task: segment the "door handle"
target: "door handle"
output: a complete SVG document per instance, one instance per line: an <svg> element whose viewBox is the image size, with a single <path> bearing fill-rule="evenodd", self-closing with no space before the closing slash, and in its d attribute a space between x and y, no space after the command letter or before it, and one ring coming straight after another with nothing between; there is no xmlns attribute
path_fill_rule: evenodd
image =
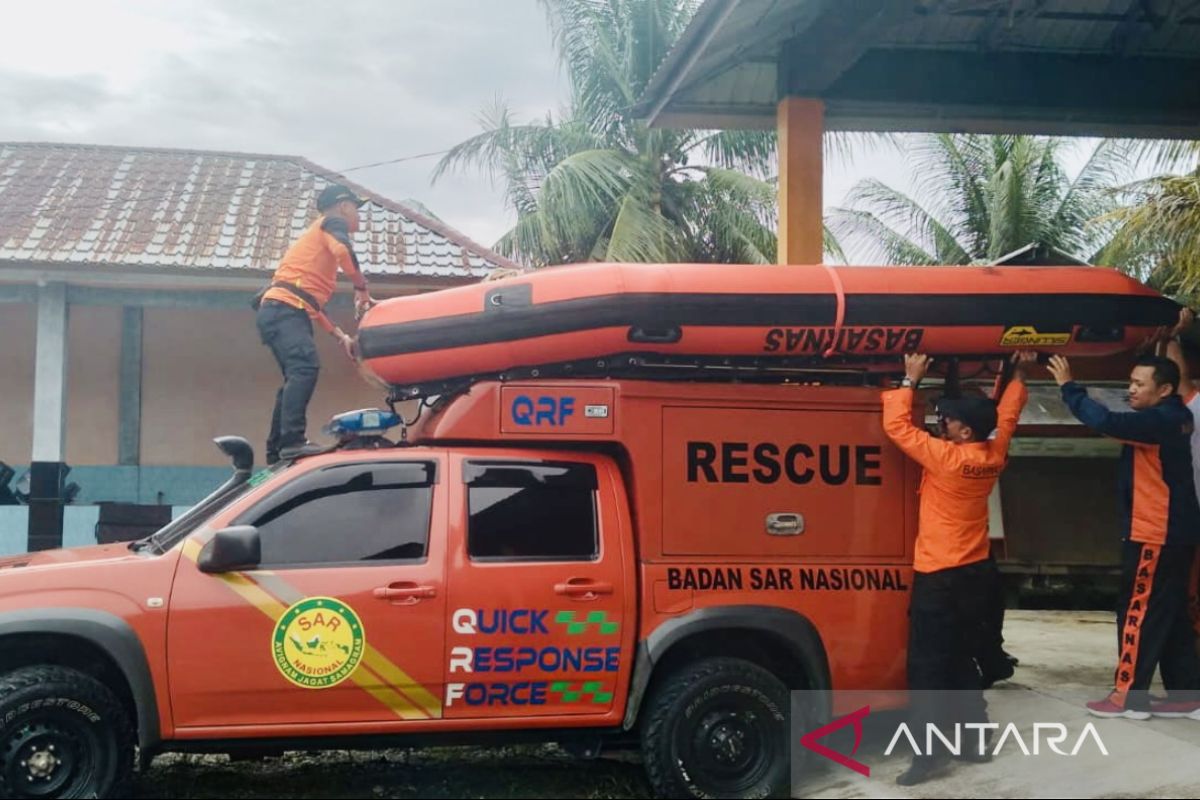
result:
<svg viewBox="0 0 1200 800"><path fill-rule="evenodd" d="M420 585L410 582L397 582L384 587L377 587L372 591L376 598L388 600L406 600L413 603L425 598L431 598L436 596L436 588L428 585Z"/></svg>
<svg viewBox="0 0 1200 800"><path fill-rule="evenodd" d="M805 524L803 515L793 512L781 512L766 515L766 532L771 535L778 536L793 536L803 534L805 529Z"/></svg>
<svg viewBox="0 0 1200 800"><path fill-rule="evenodd" d="M556 583L554 589L556 594L583 599L593 599L601 595L611 595L614 591L613 583L608 582L596 581L584 578L572 578L564 583Z"/></svg>

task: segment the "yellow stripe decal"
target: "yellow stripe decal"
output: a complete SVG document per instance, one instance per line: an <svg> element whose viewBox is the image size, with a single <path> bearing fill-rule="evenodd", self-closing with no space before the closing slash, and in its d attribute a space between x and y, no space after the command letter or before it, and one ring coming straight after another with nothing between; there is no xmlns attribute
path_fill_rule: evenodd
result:
<svg viewBox="0 0 1200 800"><path fill-rule="evenodd" d="M368 643L364 650L363 664L380 679L381 683L402 693L410 703L423 711L428 717L436 719L441 718L441 705L438 699L397 665ZM302 600L304 595L273 572L259 571L247 576L265 590L289 605Z"/></svg>
<svg viewBox="0 0 1200 800"><path fill-rule="evenodd" d="M441 705L437 698L386 657L368 644L365 651L363 665L350 675L349 679L402 719L442 718ZM288 608L249 576L242 573L225 573L214 575L248 603L257 608L273 622L278 621ZM194 539L190 539L184 544L183 554L191 561L195 562L203 546ZM302 595L269 572L276 588L285 588L298 597Z"/></svg>
<svg viewBox="0 0 1200 800"><path fill-rule="evenodd" d="M388 684L398 688L428 716L435 719L441 718L441 704L436 697L380 652L368 644L365 651L364 662Z"/></svg>
<svg viewBox="0 0 1200 800"><path fill-rule="evenodd" d="M190 561L196 562L203 546L197 539L193 537L185 541L183 548L183 553Z"/></svg>
<svg viewBox="0 0 1200 800"><path fill-rule="evenodd" d="M387 707L400 718L405 720L426 719L426 715L412 706L410 702L391 687L378 685L363 672L367 672L372 678L377 677L360 667L352 674L350 679L378 701Z"/></svg>

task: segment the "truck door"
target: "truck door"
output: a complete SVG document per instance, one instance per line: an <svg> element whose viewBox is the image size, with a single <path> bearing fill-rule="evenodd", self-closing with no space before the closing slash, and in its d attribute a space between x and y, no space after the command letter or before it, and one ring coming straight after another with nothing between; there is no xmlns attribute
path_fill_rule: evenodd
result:
<svg viewBox="0 0 1200 800"><path fill-rule="evenodd" d="M585 456L536 458L525 453L513 458L451 456L451 472L457 479L451 498L451 525L445 717L456 718L571 715L600 717L621 716L631 666L636 608L627 506L618 471L606 460Z"/></svg>
<svg viewBox="0 0 1200 800"><path fill-rule="evenodd" d="M878 407L860 402L859 407L779 409L769 408L664 407L663 414L663 546L666 555L720 558L750 553L802 558L809 562L858 560L870 563L903 562L906 557L906 529L904 522L906 492L904 455L884 436Z"/></svg>
<svg viewBox="0 0 1200 800"><path fill-rule="evenodd" d="M255 525L261 538L262 561L258 569L222 574L203 574L195 563L203 544L195 538L185 542L169 604L168 653L172 710L177 728L211 736L232 726L272 726L283 736L283 726L325 726L334 723L382 722L400 724L439 718L444 639L446 498L443 453L407 460L335 462L306 471L222 525Z"/></svg>

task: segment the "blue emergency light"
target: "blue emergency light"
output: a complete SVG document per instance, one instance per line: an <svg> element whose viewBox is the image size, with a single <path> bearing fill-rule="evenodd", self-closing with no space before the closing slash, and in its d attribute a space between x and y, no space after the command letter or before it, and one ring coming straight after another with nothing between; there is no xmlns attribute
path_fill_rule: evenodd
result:
<svg viewBox="0 0 1200 800"><path fill-rule="evenodd" d="M350 438L360 436L382 435L386 431L401 424L400 416L394 412L378 409L362 409L355 411L345 412L332 417L325 427L324 432L340 438Z"/></svg>

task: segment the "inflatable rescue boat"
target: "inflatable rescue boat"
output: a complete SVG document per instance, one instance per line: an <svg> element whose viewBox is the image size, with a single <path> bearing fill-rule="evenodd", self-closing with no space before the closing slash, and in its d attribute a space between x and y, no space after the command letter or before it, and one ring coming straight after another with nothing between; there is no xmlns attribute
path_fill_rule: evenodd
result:
<svg viewBox="0 0 1200 800"><path fill-rule="evenodd" d="M643 354L783 360L789 363L890 364L903 352L991 357L1025 348L1074 356L1105 356L1133 349L1160 327L1176 323L1180 305L1117 271L1098 267L857 267L698 264L591 264L548 268L496 281L384 300L368 311L360 323L358 341L363 367L393 388L473 376L500 375L514 369Z"/></svg>

